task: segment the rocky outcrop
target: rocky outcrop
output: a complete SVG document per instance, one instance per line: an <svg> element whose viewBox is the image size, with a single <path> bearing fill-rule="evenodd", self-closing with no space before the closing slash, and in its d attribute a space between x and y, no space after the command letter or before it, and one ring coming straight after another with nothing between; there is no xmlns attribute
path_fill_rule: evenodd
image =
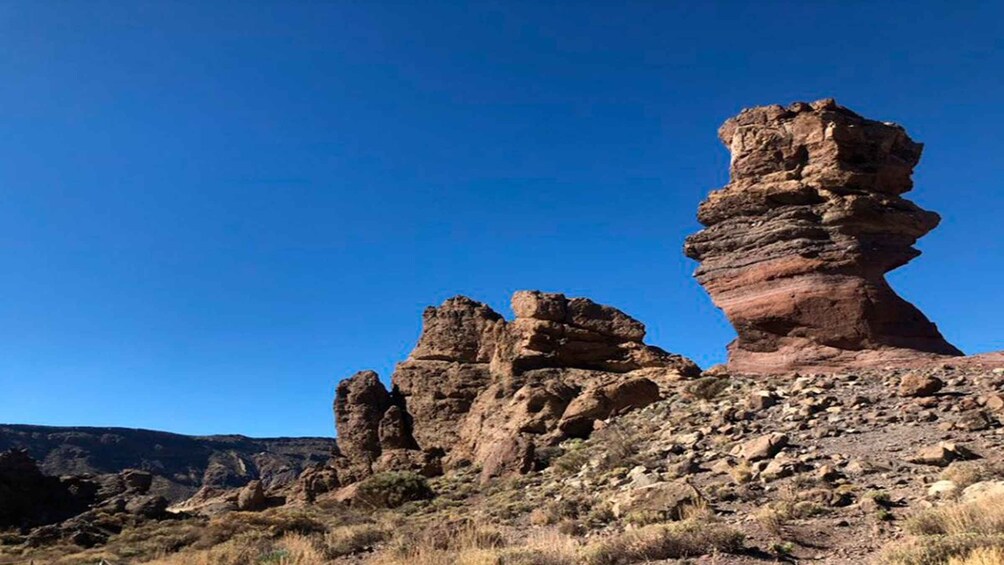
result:
<svg viewBox="0 0 1004 565"><path fill-rule="evenodd" d="M97 484L91 483L80 489L74 489L57 478L44 475L26 452L19 450L10 450L0 454L0 528L13 527L27 527L47 524L59 521L84 511L96 495L98 488Z"/></svg>
<svg viewBox="0 0 1004 565"><path fill-rule="evenodd" d="M697 376L699 368L689 360L643 343L645 325L618 310L583 298L569 299L560 294L529 291L515 293L512 303L516 318L509 323L486 305L458 296L425 311L422 335L408 359L396 367L389 392L373 372L362 372L338 384L334 411L342 456L334 462L340 484L353 482L372 472L408 470L432 476L444 468L479 464L485 478L533 469L538 463L535 456L538 446L551 445L569 437L588 437L596 421L650 404L661 398L660 386L683 377Z"/></svg>
<svg viewBox="0 0 1004 565"><path fill-rule="evenodd" d="M101 543L128 524L135 524L145 520L169 518L165 497L149 493L154 477L149 473L141 470L129 469L117 474L54 477L43 474L34 460L24 450L8 450L0 454L0 528L15 528L29 533L25 541L29 545L40 545L64 541L87 547Z"/></svg>
<svg viewBox="0 0 1004 565"><path fill-rule="evenodd" d="M714 192L699 206L698 219L706 228L686 239L685 254L701 263L695 275L736 329L739 338L730 345L729 368L737 372L766 373L807 367L826 368L863 366L909 360L922 356L961 355L920 311L897 295L886 282L883 274L907 263L919 254L912 244L939 224L938 214L924 210L900 196L912 188L911 175L923 149L898 125L868 120L830 100L749 109L724 123L718 135L732 153L730 184Z"/></svg>

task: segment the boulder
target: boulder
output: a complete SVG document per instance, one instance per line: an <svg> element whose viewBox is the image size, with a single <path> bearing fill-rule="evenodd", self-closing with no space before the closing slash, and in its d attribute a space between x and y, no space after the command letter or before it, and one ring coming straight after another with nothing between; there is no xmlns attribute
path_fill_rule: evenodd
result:
<svg viewBox="0 0 1004 565"><path fill-rule="evenodd" d="M698 209L698 220L706 227L686 240L685 254L701 263L694 275L733 324L739 337L729 347L729 370L740 373L777 373L804 368L843 370L946 355L962 355L919 310L894 293L883 275L920 255L912 244L939 224L939 217L900 196L914 186L910 177L923 149L899 125L867 119L829 100L748 109L723 124L718 135L732 154L729 185L711 193Z"/></svg>
<svg viewBox="0 0 1004 565"><path fill-rule="evenodd" d="M751 439L739 446L736 454L747 461L753 462L772 458L780 452L788 443L788 439L787 435L780 433L772 433Z"/></svg>
<svg viewBox="0 0 1004 565"><path fill-rule="evenodd" d="M237 508L242 511L257 511L264 510L268 504L261 481L257 480L253 480L246 485L239 491L237 499Z"/></svg>
<svg viewBox="0 0 1004 565"><path fill-rule="evenodd" d="M1000 496L1004 495L1004 481L981 481L968 486L962 491L961 498L961 502L973 502L983 498Z"/></svg>
<svg viewBox="0 0 1004 565"><path fill-rule="evenodd" d="M128 493L143 494L148 493L152 485L153 477L151 473L145 471L134 469L128 469L120 473L126 490Z"/></svg>
<svg viewBox="0 0 1004 565"><path fill-rule="evenodd" d="M124 510L126 513L146 518L157 519L162 518L167 516L168 500L161 496L141 495L133 497L127 499L124 506Z"/></svg>
<svg viewBox="0 0 1004 565"><path fill-rule="evenodd" d="M923 447L918 450L915 455L908 459L909 463L942 467L947 467L952 461L963 461L977 458L977 456L965 447L951 442L941 442L940 444Z"/></svg>
<svg viewBox="0 0 1004 565"><path fill-rule="evenodd" d="M588 389L584 391L568 404L558 425L561 430L571 437L586 437L591 433L594 421L646 406L661 399L658 384L646 378L633 378L615 383Z"/></svg>
<svg viewBox="0 0 1004 565"><path fill-rule="evenodd" d="M635 513L654 514L657 518L665 520L678 520L684 518L687 509L697 507L706 503L706 499L685 478L670 482L663 482L632 488L616 495L611 500L611 509L614 516L620 518Z"/></svg>
<svg viewBox="0 0 1004 565"><path fill-rule="evenodd" d="M929 486L927 490L927 497L934 499L950 499L956 497L959 490L957 484L950 480L939 480Z"/></svg>
<svg viewBox="0 0 1004 565"><path fill-rule="evenodd" d="M930 375L911 373L902 377L899 386L899 395L905 397L927 397L933 395L942 389L945 383L938 378Z"/></svg>
<svg viewBox="0 0 1004 565"><path fill-rule="evenodd" d="M293 488L293 499L305 502L314 502L320 495L337 490L341 485L336 469L325 465L316 465L303 470Z"/></svg>

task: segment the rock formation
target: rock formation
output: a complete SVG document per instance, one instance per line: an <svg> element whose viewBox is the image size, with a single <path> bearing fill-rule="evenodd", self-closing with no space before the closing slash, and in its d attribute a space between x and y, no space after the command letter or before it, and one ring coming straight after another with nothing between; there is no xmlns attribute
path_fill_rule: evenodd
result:
<svg viewBox="0 0 1004 565"><path fill-rule="evenodd" d="M96 476L72 476L56 477L43 474L35 462L25 451L12 449L0 453L0 529L15 528L25 531L31 530L26 543L34 545L62 540L87 547L102 543L125 525L152 519L163 519L171 516L166 512L168 502L164 497L149 493L154 478L150 473L130 468L119 473Z"/></svg>
<svg viewBox="0 0 1004 565"><path fill-rule="evenodd" d="M923 149L900 126L866 119L828 99L809 104L798 102L788 107L770 106L748 109L723 124L718 135L732 153L730 184L714 192L699 206L698 219L706 228L686 239L685 254L701 262L695 276L734 325L739 338L730 345L729 368L737 372L764 373L808 367L829 368L863 366L908 360L925 355L961 355L920 311L897 295L886 282L883 275L919 255L912 244L939 224L939 215L924 210L899 196L912 188L911 175Z"/></svg>
<svg viewBox="0 0 1004 565"><path fill-rule="evenodd" d="M556 443L569 437L588 437L596 421L653 403L661 398L660 385L700 373L692 361L643 343L645 326L619 310L581 298L569 299L560 294L526 291L516 293L511 301L516 318L509 323L486 305L458 296L424 312L422 334L412 354L394 370L389 392L371 370L359 373L338 384L334 408L341 455L335 462L339 483L346 484L378 471L410 470L429 475L439 474L444 466L480 465L485 478L511 472L525 472L536 466L535 448Z"/></svg>

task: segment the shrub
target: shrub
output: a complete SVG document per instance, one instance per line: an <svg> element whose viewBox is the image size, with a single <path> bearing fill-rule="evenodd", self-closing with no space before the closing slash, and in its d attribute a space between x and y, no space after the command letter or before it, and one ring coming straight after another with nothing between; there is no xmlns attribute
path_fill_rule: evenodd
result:
<svg viewBox="0 0 1004 565"><path fill-rule="evenodd" d="M396 508L407 502L431 498L433 493L424 477L412 472L389 472L376 474L359 483L355 503L374 508Z"/></svg>
<svg viewBox="0 0 1004 565"><path fill-rule="evenodd" d="M305 511L291 511L287 509L278 508L260 512L229 512L214 518L209 522L195 546L199 548L210 547L234 538L238 533L255 533L266 538L277 538L289 533L307 534L322 533L326 531L325 525L312 515Z"/></svg>
<svg viewBox="0 0 1004 565"><path fill-rule="evenodd" d="M884 565L947 565L953 559L963 558L978 550L997 549L1004 549L1004 535L989 536L968 534L970 535L940 536L923 536L891 547L885 550L877 562Z"/></svg>
<svg viewBox="0 0 1004 565"><path fill-rule="evenodd" d="M591 565L625 565L639 562L666 559L675 559L698 556L714 552L737 553L743 550L744 534L731 527L699 519L690 519L673 524L648 526L610 537L587 548L584 560Z"/></svg>
<svg viewBox="0 0 1004 565"><path fill-rule="evenodd" d="M324 539L325 554L330 558L336 558L361 553L371 549L376 544L387 538L387 531L373 524L359 524L357 525L345 526L337 528L325 534Z"/></svg>
<svg viewBox="0 0 1004 565"><path fill-rule="evenodd" d="M930 509L922 512L909 519L905 525L908 532L919 535L995 534L1004 534L1004 496L990 496L967 503L954 504Z"/></svg>
<svg viewBox="0 0 1004 565"><path fill-rule="evenodd" d="M1004 550L1004 496L989 496L967 503L958 503L930 509L917 514L906 520L905 529L917 537L909 541L889 548L882 554L880 562L892 565L945 565L954 559L960 563L967 563L968 555L977 555L972 559L981 559L997 550Z"/></svg>
<svg viewBox="0 0 1004 565"><path fill-rule="evenodd" d="M990 547L975 549L963 558L955 557L949 560L948 565L999 565L1004 563L1004 551L1000 548Z"/></svg>
<svg viewBox="0 0 1004 565"><path fill-rule="evenodd" d="M576 439L568 442L566 450L559 456L553 459L553 466L566 474L572 474L576 473L585 465L589 458L588 452L581 440Z"/></svg>

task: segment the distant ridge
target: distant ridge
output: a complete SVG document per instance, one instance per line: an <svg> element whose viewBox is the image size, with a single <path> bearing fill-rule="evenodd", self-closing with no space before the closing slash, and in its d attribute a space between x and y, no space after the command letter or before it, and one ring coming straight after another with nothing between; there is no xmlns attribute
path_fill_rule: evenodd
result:
<svg viewBox="0 0 1004 565"><path fill-rule="evenodd" d="M252 438L236 434L201 436L192 436L153 430L112 427L61 427L13 424L0 424L0 451L12 448L24 449L39 462L43 472L49 475L70 475L115 473L131 468L147 470L155 475L154 490L172 501L186 498L203 486L236 487L258 478L270 487L292 482L305 467L327 461L336 448L334 438Z"/></svg>

